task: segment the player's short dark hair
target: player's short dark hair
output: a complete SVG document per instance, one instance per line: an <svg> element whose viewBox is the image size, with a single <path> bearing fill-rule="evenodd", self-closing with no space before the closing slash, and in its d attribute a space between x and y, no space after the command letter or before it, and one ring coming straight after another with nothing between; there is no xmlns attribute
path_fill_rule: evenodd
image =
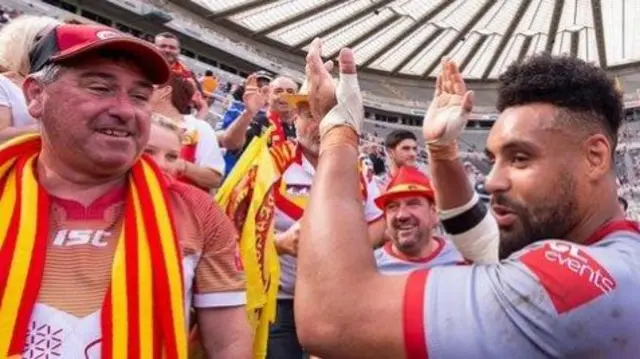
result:
<svg viewBox="0 0 640 359"><path fill-rule="evenodd" d="M205 72L205 76L213 76L213 71L211 70L206 70Z"/></svg>
<svg viewBox="0 0 640 359"><path fill-rule="evenodd" d="M401 142L407 139L411 139L417 142L417 138L413 132L406 130L395 130L388 134L385 140L385 147L388 149L394 149Z"/></svg>
<svg viewBox="0 0 640 359"><path fill-rule="evenodd" d="M622 95L616 88L613 82L601 68L574 57L564 56L552 56L548 54L540 54L531 57L523 62L512 64L499 78L500 84L497 105L497 109L501 112L510 107L529 104L537 102L550 104L565 110L567 118L577 120L576 124L583 127L589 122L599 126L612 141L611 145L614 150L617 143L617 133L624 116Z"/></svg>

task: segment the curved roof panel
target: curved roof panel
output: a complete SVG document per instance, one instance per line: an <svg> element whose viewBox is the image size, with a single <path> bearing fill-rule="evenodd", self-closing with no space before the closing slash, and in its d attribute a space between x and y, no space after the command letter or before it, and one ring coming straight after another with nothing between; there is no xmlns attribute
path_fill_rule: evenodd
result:
<svg viewBox="0 0 640 359"><path fill-rule="evenodd" d="M438 69L439 59L446 55L452 57L460 64L464 77L479 80L493 80L510 64L532 54L547 51L579 57L607 68L640 61L640 1L634 0L190 0L211 12L214 18L227 20L246 31L246 35L301 54L315 36L325 39L325 55L332 58L344 45L353 48L360 67L370 71L424 78L432 78Z"/></svg>

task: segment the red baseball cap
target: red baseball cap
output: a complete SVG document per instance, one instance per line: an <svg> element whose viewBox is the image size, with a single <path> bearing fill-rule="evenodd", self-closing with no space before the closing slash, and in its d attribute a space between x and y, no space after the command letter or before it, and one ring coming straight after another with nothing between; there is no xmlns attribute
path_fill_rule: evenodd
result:
<svg viewBox="0 0 640 359"><path fill-rule="evenodd" d="M402 197L415 196L419 196L426 197L430 202L435 202L435 193L427 176L419 170L411 166L403 166L398 171L389 184L385 192L375 199L375 203L379 208L384 210L387 204L391 201Z"/></svg>
<svg viewBox="0 0 640 359"><path fill-rule="evenodd" d="M169 65L163 56L150 44L109 27L97 25L85 25L63 24L56 27L39 40L29 54L31 73L39 71L47 65L53 63L61 63L97 51L112 51L130 54L132 59L137 62L140 68L151 82L155 84L163 84L169 81L171 74Z"/></svg>

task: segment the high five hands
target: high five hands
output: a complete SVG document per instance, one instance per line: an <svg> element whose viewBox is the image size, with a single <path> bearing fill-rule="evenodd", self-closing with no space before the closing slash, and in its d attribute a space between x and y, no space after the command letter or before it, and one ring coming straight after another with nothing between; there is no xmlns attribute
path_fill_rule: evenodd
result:
<svg viewBox="0 0 640 359"><path fill-rule="evenodd" d="M364 111L360 89L357 77L355 58L351 49L343 48L339 54L339 66L340 74L337 87L331 75L332 62L322 62L322 41L316 38L310 46L306 59L306 73L309 86L309 103L314 118L321 119L320 128L321 138L332 128L338 126L348 126L359 134L364 120ZM430 105L423 122L423 134L427 144L444 145L451 144L459 137L467 122L473 106L473 92L468 90L456 64L445 57L442 61L442 70L437 78L434 98Z"/></svg>
<svg viewBox="0 0 640 359"><path fill-rule="evenodd" d="M339 79L336 85L330 73L332 66L332 62L323 63L321 56L322 52L322 41L316 38L310 46L306 59L306 74L309 87L309 103L314 118L321 119L320 128L321 139L335 126L348 126L359 134L364 120L364 111L360 89L357 77L355 59L351 49L343 48L339 55Z"/></svg>
<svg viewBox="0 0 640 359"><path fill-rule="evenodd" d="M423 133L426 143L432 145L448 145L454 142L460 135L468 121L473 105L473 92L468 90L456 64L448 58L442 59L442 69L436 80L436 86L433 100L430 105L423 121Z"/></svg>

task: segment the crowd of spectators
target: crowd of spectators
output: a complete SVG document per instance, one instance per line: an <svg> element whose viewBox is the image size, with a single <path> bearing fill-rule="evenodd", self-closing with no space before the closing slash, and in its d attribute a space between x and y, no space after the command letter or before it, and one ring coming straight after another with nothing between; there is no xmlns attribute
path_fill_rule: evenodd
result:
<svg viewBox="0 0 640 359"><path fill-rule="evenodd" d="M210 195L214 195L230 178L241 183L245 180L255 180L255 172L243 178L235 178L231 169L244 158L255 154L249 151L251 145L268 136L268 146L264 151L278 151L274 161L285 158L278 186L282 186L275 195L277 213L275 247L290 280L295 281L296 265L297 243L291 245L291 233L296 231L302 212L294 210L286 213L279 205L296 201L281 196L309 194L320 151L320 137L314 115L308 104L305 84L300 88L292 78L260 71L240 83L226 80L210 70L197 74L180 60L180 43L178 37L170 33L161 33L153 38L143 38L155 45L155 50L170 64L171 70L167 83L155 85L148 100L153 112L150 143L144 151L178 181L192 185ZM383 137L374 130L360 134L360 161L365 167L363 171L376 179L365 177L364 200L370 235L382 243L388 234L379 226L382 213L373 198L391 187L393 178L397 178L401 170L408 168L420 170L410 175L419 176L430 173L428 153L414 132L406 130L396 130ZM0 98L1 115L0 122L8 124L0 129L0 142L24 133L39 133L41 129L26 109L17 113L16 100L25 108L26 100L20 89L25 80L24 76L35 70L3 67L1 96L11 92L13 97ZM615 159L620 195L628 201L631 216L640 208L636 203L640 201L640 133L637 129L623 127ZM483 186L490 166L482 150L470 145L468 150L461 150L460 154L466 175L481 199L487 201L489 197ZM44 18L33 18L22 42L35 47L44 34L60 25L56 21L45 25ZM10 9L0 9L0 23L10 23L18 14ZM31 66L25 47L18 55L11 54ZM109 129L107 136L118 137L118 131ZM162 149L168 142L172 142L170 150ZM292 301L293 287L289 296L285 300ZM285 183L291 179L295 177L295 183ZM20 119L28 120L24 126ZM253 191L256 186L248 186ZM379 186L370 186L370 182Z"/></svg>

